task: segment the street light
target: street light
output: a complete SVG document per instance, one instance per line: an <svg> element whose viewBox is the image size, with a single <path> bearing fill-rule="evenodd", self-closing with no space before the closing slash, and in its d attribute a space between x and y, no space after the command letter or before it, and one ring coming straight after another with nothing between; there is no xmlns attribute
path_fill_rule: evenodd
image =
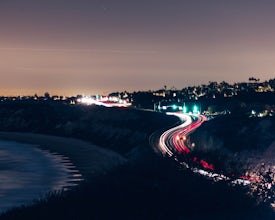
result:
<svg viewBox="0 0 275 220"><path fill-rule="evenodd" d="M197 113L198 111L198 106L194 105L193 109L193 113Z"/></svg>
<svg viewBox="0 0 275 220"><path fill-rule="evenodd" d="M187 113L187 108L184 104L183 108L183 112L186 113Z"/></svg>

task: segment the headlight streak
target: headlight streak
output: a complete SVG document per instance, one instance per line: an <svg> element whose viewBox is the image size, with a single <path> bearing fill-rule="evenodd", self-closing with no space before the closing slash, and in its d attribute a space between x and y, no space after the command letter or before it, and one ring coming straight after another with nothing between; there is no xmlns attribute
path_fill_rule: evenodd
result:
<svg viewBox="0 0 275 220"><path fill-rule="evenodd" d="M170 129L166 131L160 136L159 143L159 149L163 155L168 155L171 157L173 156L173 152L170 150L168 146L169 146L170 138L169 139L170 134L175 132L180 129L182 129L186 127L192 123L192 120L190 116L189 115L176 113L172 114L173 113L166 113L169 115L175 115L179 117L183 122L182 124Z"/></svg>
<svg viewBox="0 0 275 220"><path fill-rule="evenodd" d="M207 177L211 179L216 182L221 181L229 181L233 185L241 185L245 186L251 184L251 180L247 178L241 178L243 177L233 179L230 177L214 172L214 165L210 164L203 160L197 160L196 156L192 160L205 169L200 168L191 166L185 161L179 161L176 154L183 154L187 155L192 151L185 143L186 138L188 134L189 134L200 126L203 122L207 121L207 117L202 115L192 115L180 113L165 113L169 115L174 115L180 118L183 123L177 126L166 131L160 136L158 146L159 151L165 156L166 155L173 158L177 161L184 167L191 170L193 172Z"/></svg>

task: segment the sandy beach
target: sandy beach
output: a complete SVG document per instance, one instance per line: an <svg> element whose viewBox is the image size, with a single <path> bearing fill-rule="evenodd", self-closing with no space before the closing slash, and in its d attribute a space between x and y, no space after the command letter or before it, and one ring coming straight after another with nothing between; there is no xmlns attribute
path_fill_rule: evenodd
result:
<svg viewBox="0 0 275 220"><path fill-rule="evenodd" d="M4 132L0 132L0 139L4 140L8 140L36 145L39 149L47 150L52 153L56 153L68 157L73 164L74 164L81 174L84 179L90 178L94 176L101 175L122 164L127 160L122 156L110 150L101 148L88 142L76 139L53 136L40 134L26 133Z"/></svg>

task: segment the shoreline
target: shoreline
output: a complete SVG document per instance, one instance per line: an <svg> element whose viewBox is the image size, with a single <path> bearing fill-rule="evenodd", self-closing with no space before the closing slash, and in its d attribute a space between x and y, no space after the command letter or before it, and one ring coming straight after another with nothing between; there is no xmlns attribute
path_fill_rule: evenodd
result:
<svg viewBox="0 0 275 220"><path fill-rule="evenodd" d="M0 214L2 213L23 205L32 205L34 200L44 198L49 192L56 192L67 189L75 183L80 181L82 179L74 177L75 173L70 172L66 164L61 162L62 158L58 155L52 155L47 151L38 148L31 144L21 143L14 141L4 140L0 140L0 201L1 199L0 208Z"/></svg>
<svg viewBox="0 0 275 220"><path fill-rule="evenodd" d="M49 151L51 153L56 153L69 158L69 159L76 167L79 171L85 181L86 180L93 177L104 174L112 169L125 163L126 159L119 154L107 149L101 148L88 142L78 139L55 136L40 134L29 133L15 132L0 132L0 140L14 141L15 142L31 144L40 149Z"/></svg>

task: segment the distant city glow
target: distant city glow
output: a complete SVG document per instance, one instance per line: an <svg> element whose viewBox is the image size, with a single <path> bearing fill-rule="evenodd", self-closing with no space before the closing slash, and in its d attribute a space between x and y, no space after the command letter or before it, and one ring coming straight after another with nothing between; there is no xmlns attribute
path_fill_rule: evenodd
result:
<svg viewBox="0 0 275 220"><path fill-rule="evenodd" d="M83 97L77 100L78 102L79 103L87 105L96 105L108 107L127 107L131 106L131 103L129 103L125 100L120 99L117 97L102 97L96 96L95 98L91 97Z"/></svg>

